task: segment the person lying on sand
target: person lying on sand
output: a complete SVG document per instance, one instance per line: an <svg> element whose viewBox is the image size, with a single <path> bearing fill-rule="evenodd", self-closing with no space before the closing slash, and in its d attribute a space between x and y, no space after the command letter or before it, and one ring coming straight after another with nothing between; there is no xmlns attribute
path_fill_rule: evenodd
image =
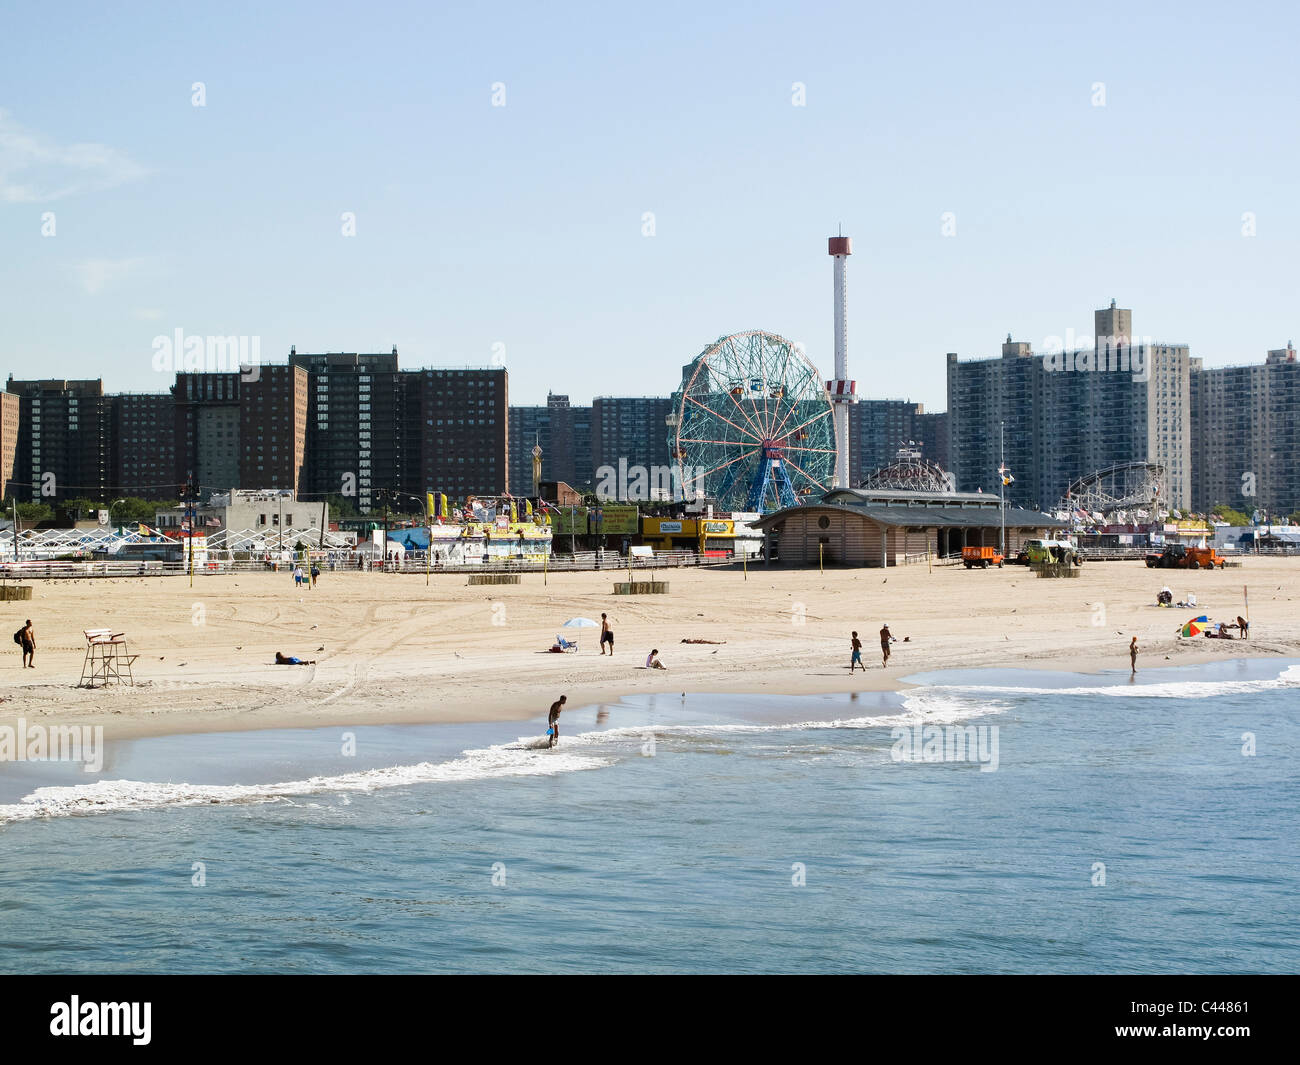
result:
<svg viewBox="0 0 1300 1065"><path fill-rule="evenodd" d="M303 660L296 657L286 656L277 651L275 664L282 665L312 665L316 664L315 660Z"/></svg>
<svg viewBox="0 0 1300 1065"><path fill-rule="evenodd" d="M684 644L726 644L725 640L720 641L716 640L693 638L683 638L680 642Z"/></svg>

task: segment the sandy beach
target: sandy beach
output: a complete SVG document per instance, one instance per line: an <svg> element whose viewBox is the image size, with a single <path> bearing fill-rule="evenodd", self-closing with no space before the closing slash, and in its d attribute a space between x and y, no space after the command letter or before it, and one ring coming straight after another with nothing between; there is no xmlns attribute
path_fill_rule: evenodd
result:
<svg viewBox="0 0 1300 1065"><path fill-rule="evenodd" d="M17 720L104 725L108 739L185 732L412 722L453 722L535 718L562 692L574 707L646 691L795 693L896 689L907 674L940 669L1004 666L1091 671L1128 669L1128 638L1140 639L1139 669L1243 656L1300 656L1300 613L1296 608L1299 559L1247 558L1240 567L1215 573L1150 571L1140 562L1087 563L1079 580L1041 580L1020 566L979 572L951 566L827 571L751 567L747 581L741 570L660 570L671 594L628 597L611 594L617 572L525 575L519 586L470 587L464 574L419 575L324 573L316 590L298 589L285 572L185 577L35 582L31 603L4 603L12 632L31 616L37 633L36 669L22 669L17 644L0 670L0 725ZM99 626L125 632L135 660L135 687L78 688L85 646L82 630ZM1243 612L1242 585L1250 586L1251 640L1177 639L1176 628L1196 612L1227 622ZM578 615L598 620L604 610L617 633L614 657L599 655L598 629L577 630L578 654L547 654L562 621ZM1155 593L1166 582L1179 600L1195 591L1198 610L1156 608ZM858 629L869 671L849 676L849 633ZM880 668L878 630L886 621L897 638L888 670ZM302 668L273 665L275 651L318 661ZM658 648L667 672L643 668L650 648ZM685 644L684 639L726 641L718 644Z"/></svg>

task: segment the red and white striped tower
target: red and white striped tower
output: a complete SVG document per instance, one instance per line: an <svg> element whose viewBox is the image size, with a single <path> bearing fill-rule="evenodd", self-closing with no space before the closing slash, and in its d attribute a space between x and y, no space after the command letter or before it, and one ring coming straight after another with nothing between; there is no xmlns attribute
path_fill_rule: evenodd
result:
<svg viewBox="0 0 1300 1065"><path fill-rule="evenodd" d="M826 383L834 408L837 454L835 477L835 488L849 488L849 404L857 402L856 382L848 378L847 347L846 259L852 253L851 238L839 236L829 238L829 254L834 258L834 339L835 379Z"/></svg>

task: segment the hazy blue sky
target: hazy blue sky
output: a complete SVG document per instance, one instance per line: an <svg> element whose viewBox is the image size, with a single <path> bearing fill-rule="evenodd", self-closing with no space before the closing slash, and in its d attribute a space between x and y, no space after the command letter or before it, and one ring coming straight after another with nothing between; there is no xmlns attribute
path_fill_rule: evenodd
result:
<svg viewBox="0 0 1300 1065"><path fill-rule="evenodd" d="M994 354L1007 331L1040 347L1046 336L1091 333L1091 311L1113 297L1133 311L1134 334L1187 343L1210 364L1253 361L1300 334L1298 290L1300 75L1296 8L1290 4L651 4L65 4L5 3L0 22L0 371L23 376L102 376L111 390L162 391L171 380L152 369L152 338L164 333L259 335L265 360L299 351L400 349L404 365L486 365L503 343L512 403L542 403L549 387L584 402L594 395L668 394L682 365L721 334L760 327L800 341L831 376L831 268L825 242L840 223L856 244L850 267L850 359L861 393L945 405L943 353ZM356 237L340 235L346 211L356 214ZM207 106L192 107L192 83L202 81ZM955 214L956 236L941 234L943 212ZM53 211L56 236L41 236L44 213ZM1254 213L1257 236L1242 236L1244 213ZM793 106L793 83L806 85L806 106ZM492 106L495 82L505 83L505 107ZM654 236L643 236L643 214L654 212Z"/></svg>

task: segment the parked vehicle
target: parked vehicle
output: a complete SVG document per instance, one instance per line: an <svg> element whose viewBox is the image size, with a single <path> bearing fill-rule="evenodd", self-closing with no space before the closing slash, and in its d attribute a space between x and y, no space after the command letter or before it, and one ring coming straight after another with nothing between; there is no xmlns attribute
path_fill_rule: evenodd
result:
<svg viewBox="0 0 1300 1065"><path fill-rule="evenodd" d="M1081 565L1083 560L1077 548L1068 541L1045 539L1031 539L1024 542L1024 552L1030 565L1046 562L1069 562L1075 565Z"/></svg>
<svg viewBox="0 0 1300 1065"><path fill-rule="evenodd" d="M1147 568L1213 569L1224 569L1227 561L1211 547L1190 546L1182 544L1168 544L1160 554L1147 554L1146 559Z"/></svg>
<svg viewBox="0 0 1300 1065"><path fill-rule="evenodd" d="M985 569L994 564L1000 568L1004 565L1004 557L994 547L966 546L962 548L963 565L968 569L978 566Z"/></svg>

